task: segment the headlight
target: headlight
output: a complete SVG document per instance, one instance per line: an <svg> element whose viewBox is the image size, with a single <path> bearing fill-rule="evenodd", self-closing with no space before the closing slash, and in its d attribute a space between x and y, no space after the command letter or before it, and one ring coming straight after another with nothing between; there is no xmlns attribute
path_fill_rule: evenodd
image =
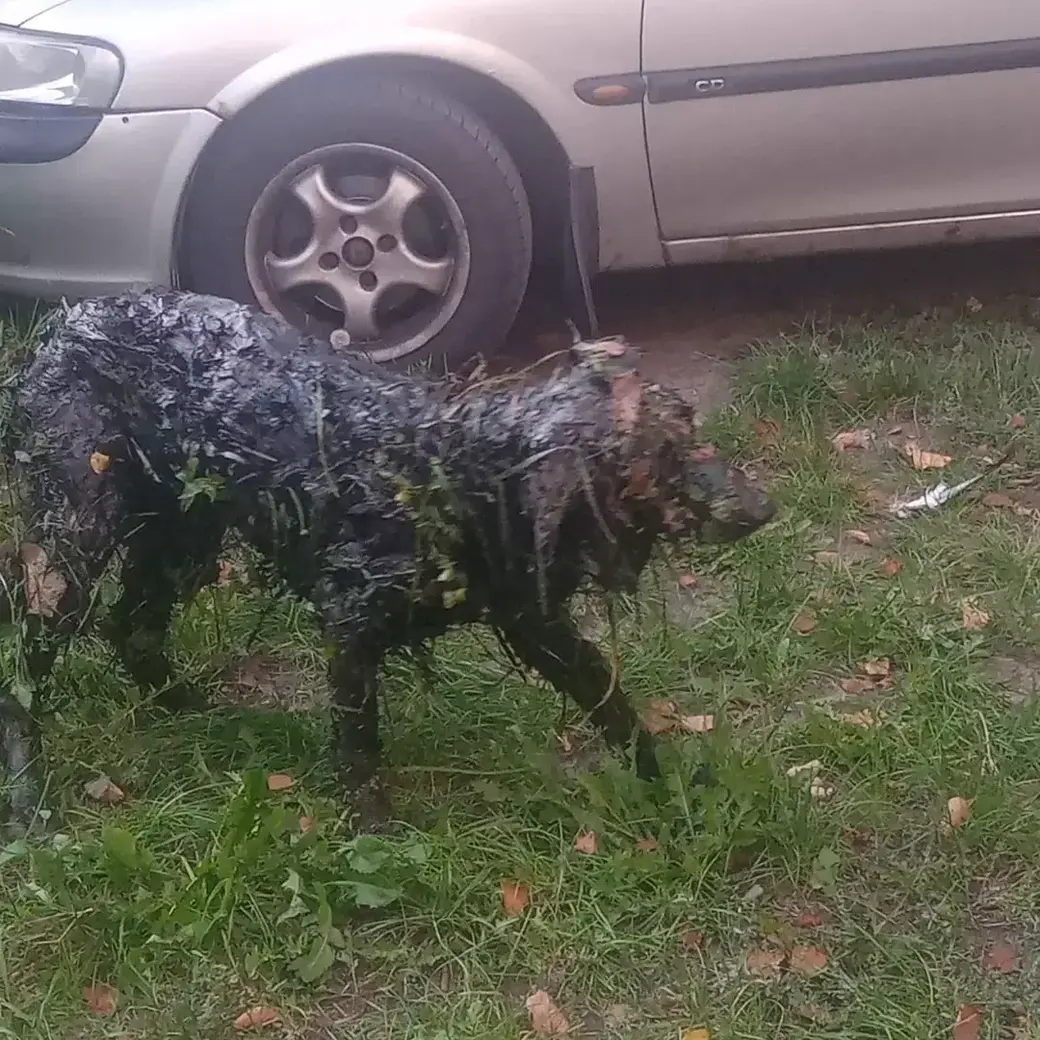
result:
<svg viewBox="0 0 1040 1040"><path fill-rule="evenodd" d="M0 102L36 103L61 106L100 109L108 107L114 99L121 79L121 61L117 53L101 45L58 36L50 36L0 28Z"/></svg>

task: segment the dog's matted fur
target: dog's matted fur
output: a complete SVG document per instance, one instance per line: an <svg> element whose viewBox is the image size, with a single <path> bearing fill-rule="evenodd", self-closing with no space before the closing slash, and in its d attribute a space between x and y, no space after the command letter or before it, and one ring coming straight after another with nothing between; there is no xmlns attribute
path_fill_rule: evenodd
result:
<svg viewBox="0 0 1040 1040"><path fill-rule="evenodd" d="M237 528L292 591L314 603L335 650L330 667L337 754L349 785L366 785L378 768L377 671L386 652L436 636L454 624L488 621L517 656L585 710L614 746L634 744L637 770L645 778L658 774L653 747L600 651L580 636L568 614L568 600L585 579L604 590L631 589L658 541L712 532L714 539L740 539L770 519L774 509L762 491L699 442L693 410L678 395L638 377L633 350L617 339L575 345L572 363L542 381L472 383L450 392L442 383L396 374L331 348L252 308L184 292L158 290L82 302L57 318L15 385L8 448L28 489L20 587L32 624L27 666L37 686L47 677L56 647L83 624L102 573L116 548L124 548L120 596L107 630L134 681L175 698L163 642L173 607L216 576L218 551L227 528ZM37 724L6 688L0 700L0 751L11 773L15 816L31 815L39 797Z"/></svg>

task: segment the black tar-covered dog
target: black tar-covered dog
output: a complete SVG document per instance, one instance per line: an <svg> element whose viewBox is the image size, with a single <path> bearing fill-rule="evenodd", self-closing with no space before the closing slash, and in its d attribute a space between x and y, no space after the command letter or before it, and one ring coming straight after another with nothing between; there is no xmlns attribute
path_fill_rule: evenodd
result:
<svg viewBox="0 0 1040 1040"><path fill-rule="evenodd" d="M420 644L459 623L489 622L518 658L579 704L614 746L634 745L637 772L648 779L659 773L653 746L601 652L576 631L567 602L584 581L602 590L631 589L659 540L709 535L714 541L739 539L771 520L774 508L763 492L699 441L693 409L677 394L639 378L634 351L618 338L574 345L571 362L542 382L494 381L456 385L391 372L333 349L250 307L186 292L156 290L85 301L55 317L37 354L16 379L5 441L26 492L24 540L14 554L14 599L31 623L24 659L39 696L58 648L86 622L105 566L121 551L121 594L105 628L132 678L176 708L179 696L163 646L174 606L215 578L222 538L233 527L258 550L290 591L313 602L334 650L330 666L336 753L348 785L361 788L373 781L379 761L377 672L387 651ZM0 745L15 821L31 818L42 792L38 714L22 707L10 677L0 693Z"/></svg>

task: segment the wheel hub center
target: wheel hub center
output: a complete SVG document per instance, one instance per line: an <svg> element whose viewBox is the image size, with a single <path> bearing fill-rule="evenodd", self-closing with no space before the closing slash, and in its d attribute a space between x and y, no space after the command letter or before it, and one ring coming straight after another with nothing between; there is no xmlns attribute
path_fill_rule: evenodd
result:
<svg viewBox="0 0 1040 1040"><path fill-rule="evenodd" d="M366 239L361 237L352 237L343 245L342 254L345 262L352 267L362 269L368 267L374 258L375 250L371 243Z"/></svg>

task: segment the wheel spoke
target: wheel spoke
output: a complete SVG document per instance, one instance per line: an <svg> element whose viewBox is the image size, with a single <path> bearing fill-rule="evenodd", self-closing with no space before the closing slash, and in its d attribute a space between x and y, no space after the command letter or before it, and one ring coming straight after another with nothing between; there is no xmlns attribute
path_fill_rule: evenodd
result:
<svg viewBox="0 0 1040 1040"><path fill-rule="evenodd" d="M328 272L323 271L318 264L320 253L317 242L313 239L302 251L290 257L283 258L269 252L265 258L269 278L273 286L278 290L285 291L304 284L324 283Z"/></svg>
<svg viewBox="0 0 1040 1040"><path fill-rule="evenodd" d="M403 225L405 214L411 205L426 194L426 187L422 182L399 168L395 168L388 181L386 189L380 198L365 206L358 215L375 231L380 234L390 234L400 239L403 235Z"/></svg>
<svg viewBox="0 0 1040 1040"><path fill-rule="evenodd" d="M352 340L371 340L377 338L380 332L376 318L376 309L379 293L363 289L359 284L356 275L340 270L333 272L323 272L323 283L338 295L344 314L343 328L348 332Z"/></svg>
<svg viewBox="0 0 1040 1040"><path fill-rule="evenodd" d="M454 261L450 258L431 260L417 254L400 239L395 248L389 253L377 255L372 267L378 278L381 289L396 285L417 287L437 296L443 295L450 285L454 270Z"/></svg>

